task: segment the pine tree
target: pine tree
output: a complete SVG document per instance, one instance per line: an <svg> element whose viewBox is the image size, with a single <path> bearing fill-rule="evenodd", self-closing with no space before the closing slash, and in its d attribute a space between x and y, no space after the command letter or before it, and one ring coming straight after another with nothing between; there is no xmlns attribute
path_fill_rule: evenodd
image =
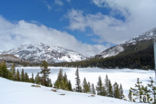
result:
<svg viewBox="0 0 156 104"><path fill-rule="evenodd" d="M54 87L58 88L62 88L63 82L63 72L61 68L60 71L59 71L57 79L54 85Z"/></svg>
<svg viewBox="0 0 156 104"><path fill-rule="evenodd" d="M68 90L68 81L66 73L65 73L63 77L62 89L67 90Z"/></svg>
<svg viewBox="0 0 156 104"><path fill-rule="evenodd" d="M0 65L0 76L5 78L9 78L10 76L10 74L8 70L5 62L1 62Z"/></svg>
<svg viewBox="0 0 156 104"><path fill-rule="evenodd" d="M35 82L34 78L34 74L32 72L32 75L30 79L30 82L34 83Z"/></svg>
<svg viewBox="0 0 156 104"><path fill-rule="evenodd" d="M83 83L83 92L85 93L90 92L90 87L86 80L86 78L84 78Z"/></svg>
<svg viewBox="0 0 156 104"><path fill-rule="evenodd" d="M72 91L72 86L70 80L68 82L68 90L71 91Z"/></svg>
<svg viewBox="0 0 156 104"><path fill-rule="evenodd" d="M69 82L66 74L66 72L63 76L63 72L61 68L60 71L59 71L57 79L55 83L54 82L54 87L57 88L58 88L66 90L72 91L72 86L70 80Z"/></svg>
<svg viewBox="0 0 156 104"><path fill-rule="evenodd" d="M113 96L112 87L111 81L109 79L107 75L106 76L105 81L105 85L107 96L113 97L111 96Z"/></svg>
<svg viewBox="0 0 156 104"><path fill-rule="evenodd" d="M137 83L135 84L135 88L131 88L131 92L132 90L134 100L137 101L142 102L143 91L143 87L142 83L139 79L138 77L137 79Z"/></svg>
<svg viewBox="0 0 156 104"><path fill-rule="evenodd" d="M16 78L16 74L15 65L14 63L11 67L11 71L10 69L12 76L12 80L15 80Z"/></svg>
<svg viewBox="0 0 156 104"><path fill-rule="evenodd" d="M92 85L91 90L92 95L93 94L96 94L95 88L93 83Z"/></svg>
<svg viewBox="0 0 156 104"><path fill-rule="evenodd" d="M108 96L113 97L113 91L111 81L109 80L108 92Z"/></svg>
<svg viewBox="0 0 156 104"><path fill-rule="evenodd" d="M151 89L149 90L147 86L142 86L141 90L142 88L142 96L143 94L142 101L140 102L149 103L150 103L150 100L151 96L150 98L151 93L150 95Z"/></svg>
<svg viewBox="0 0 156 104"><path fill-rule="evenodd" d="M128 96L129 100L129 101L133 101L133 93L131 89L132 88L130 88Z"/></svg>
<svg viewBox="0 0 156 104"><path fill-rule="evenodd" d="M48 63L45 61L43 61L41 65L41 72L40 72L42 75L41 80L41 84L45 86L49 86L49 79L50 69L48 67Z"/></svg>
<svg viewBox="0 0 156 104"><path fill-rule="evenodd" d="M22 69L21 74L21 81L25 81L25 77L24 74L25 76L24 70L25 69Z"/></svg>
<svg viewBox="0 0 156 104"><path fill-rule="evenodd" d="M88 92L91 92L91 86L89 81L88 84Z"/></svg>
<svg viewBox="0 0 156 104"><path fill-rule="evenodd" d="M38 72L35 78L35 83L37 84L41 84L41 79L39 75L39 74Z"/></svg>
<svg viewBox="0 0 156 104"><path fill-rule="evenodd" d="M107 96L109 96L109 80L107 75L106 74L105 81L105 87L107 92Z"/></svg>
<svg viewBox="0 0 156 104"><path fill-rule="evenodd" d="M99 77L96 89L97 89L97 95L99 95L106 96L106 92L105 87L104 87L102 82L101 77Z"/></svg>
<svg viewBox="0 0 156 104"><path fill-rule="evenodd" d="M28 74L25 72L24 77L26 78L24 78L26 82L29 82L30 81L29 78Z"/></svg>
<svg viewBox="0 0 156 104"><path fill-rule="evenodd" d="M75 74L76 76L75 80L76 78L76 92L82 92L82 89L80 85L80 81L79 72L78 67Z"/></svg>
<svg viewBox="0 0 156 104"><path fill-rule="evenodd" d="M122 99L124 98L123 89L121 84L120 83L119 92L119 98Z"/></svg>
<svg viewBox="0 0 156 104"><path fill-rule="evenodd" d="M48 78L47 80L47 84L49 85L46 86L50 87L54 86L52 84L51 79Z"/></svg>
<svg viewBox="0 0 156 104"><path fill-rule="evenodd" d="M4 76L3 75L2 63L0 63L0 77Z"/></svg>
<svg viewBox="0 0 156 104"><path fill-rule="evenodd" d="M156 86L154 86L154 82L152 78L150 76L150 83L148 84L149 90L150 88L149 94L150 92L153 96L154 102L152 103L156 104Z"/></svg>
<svg viewBox="0 0 156 104"><path fill-rule="evenodd" d="M16 80L19 81L20 81L20 73L18 69L17 70L16 74L17 72L16 76Z"/></svg>
<svg viewBox="0 0 156 104"><path fill-rule="evenodd" d="M119 85L115 82L113 86L113 87L114 96L112 97L119 98L120 98Z"/></svg>
<svg viewBox="0 0 156 104"><path fill-rule="evenodd" d="M99 77L96 89L97 89L97 95L101 95L102 91L103 84L102 83L101 77L99 75Z"/></svg>

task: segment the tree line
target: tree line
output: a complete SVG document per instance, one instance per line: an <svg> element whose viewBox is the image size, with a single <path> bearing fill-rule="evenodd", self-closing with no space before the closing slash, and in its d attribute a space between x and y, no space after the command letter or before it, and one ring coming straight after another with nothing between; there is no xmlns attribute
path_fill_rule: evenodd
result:
<svg viewBox="0 0 156 104"><path fill-rule="evenodd" d="M0 77L6 78L12 80L25 82L29 82L45 86L50 87L52 87L65 90L79 92L86 93L97 94L97 95L113 97L121 99L124 97L123 92L122 85L115 83L112 85L111 81L109 80L107 74L104 83L103 82L100 76L99 76L97 85L95 86L86 80L86 78L85 77L82 83L81 82L79 74L79 70L77 67L75 74L76 83L75 88L72 88L72 84L68 78L66 73L63 73L63 71L61 68L58 74L57 80L56 80L53 85L50 78L49 79L50 70L48 67L48 63L45 61L44 60L40 66L41 67L41 71L34 76L33 72L30 78L28 74L29 73L24 72L23 68L21 71L21 72L17 69L15 69L15 67L14 63L10 69L7 69L7 66L5 62L1 62L0 65Z"/></svg>
<svg viewBox="0 0 156 104"><path fill-rule="evenodd" d="M112 86L112 84L107 75L106 76L105 81L104 79L104 84L101 77L99 75L98 81L96 87L88 81L84 77L82 84L81 82L79 74L79 70L77 67L75 74L76 78L75 76L76 83L75 88L72 88L72 86L70 80L68 80L67 75L65 72L63 75L63 71L61 68L58 74L58 76L56 82L54 83L54 87L57 88L58 88L71 91L86 93L96 94L98 95L112 97L122 99L124 98L123 89L121 84L119 85L116 81Z"/></svg>
<svg viewBox="0 0 156 104"><path fill-rule="evenodd" d="M135 46L136 45L127 46L126 51L122 52L119 54L115 56L105 58L101 58L100 56L95 57L80 61L76 62L68 62L56 63L52 65L57 66L74 67L78 66L81 67L92 67L109 68L118 68L123 69L121 68L142 69L154 69L154 54L153 45L151 41L143 44L144 43L139 43ZM140 48L143 47L145 48Z"/></svg>
<svg viewBox="0 0 156 104"><path fill-rule="evenodd" d="M27 82L33 83L49 87L53 87L59 89L60 89L77 92L88 93L96 95L96 94L98 95L112 97L120 99L125 99L125 97L123 93L123 89L121 84L119 85L116 81L113 85L107 75L106 76L103 83L101 76L99 76L98 81L96 86L93 84L92 84L84 78L82 82L81 84L81 82L79 74L79 70L77 67L75 74L75 79L76 85L75 83L75 88L72 88L72 84L70 80L68 78L66 73L63 73L63 71L61 68L58 74L57 80L56 80L53 85L50 78L49 79L50 70L48 67L48 63L45 61L43 61L41 65L41 71L34 76L33 72L32 75L29 77L28 73L24 72L23 68L20 72L17 68L16 70L14 63L10 69L8 69L6 64L5 62L1 62L0 65L0 77L6 78L12 80L18 81ZM130 88L128 96L129 100L133 102L149 103L154 104L156 103L156 87L154 82L152 78L150 78L149 82L147 85L143 85L141 81L138 78L134 88Z"/></svg>
<svg viewBox="0 0 156 104"><path fill-rule="evenodd" d="M15 64L12 65L10 69L8 69L6 64L4 61L0 63L0 77L6 78L12 80L25 82L29 82L39 84L50 87L51 86L52 86L51 80L48 78L48 76L50 73L50 69L48 69L48 65L46 61L43 61L41 65L41 70L34 78L34 76L33 72L30 78L28 74L29 73L24 72L24 69L21 70L21 72L17 69L15 69Z"/></svg>

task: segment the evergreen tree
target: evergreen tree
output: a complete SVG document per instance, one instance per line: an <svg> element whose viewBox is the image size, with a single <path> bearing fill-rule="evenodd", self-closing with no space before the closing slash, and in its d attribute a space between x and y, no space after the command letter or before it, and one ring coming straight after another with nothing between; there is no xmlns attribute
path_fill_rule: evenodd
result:
<svg viewBox="0 0 156 104"><path fill-rule="evenodd" d="M80 83L80 81L79 72L78 67L75 74L76 76L75 80L76 78L76 92L82 92L82 89Z"/></svg>
<svg viewBox="0 0 156 104"><path fill-rule="evenodd" d="M142 95L142 101L140 102L149 103L150 103L150 97L151 99L150 95L152 95L150 93L152 89L149 90L147 86L142 86L141 90L142 88L142 93L143 97Z"/></svg>
<svg viewBox="0 0 156 104"><path fill-rule="evenodd" d="M96 94L95 88L93 83L92 85L91 90L92 95L93 94Z"/></svg>
<svg viewBox="0 0 156 104"><path fill-rule="evenodd" d="M35 82L34 78L34 74L32 72L32 75L30 79L30 82L34 83Z"/></svg>
<svg viewBox="0 0 156 104"><path fill-rule="evenodd" d="M20 81L20 73L18 69L17 70L16 74L17 72L16 76L16 80L19 81Z"/></svg>
<svg viewBox="0 0 156 104"><path fill-rule="evenodd" d="M107 91L107 94L109 94L109 80L107 75L106 74L105 81L105 87Z"/></svg>
<svg viewBox="0 0 156 104"><path fill-rule="evenodd" d="M113 97L113 91L111 81L109 80L108 92L108 96Z"/></svg>
<svg viewBox="0 0 156 104"><path fill-rule="evenodd" d="M88 92L91 92L91 86L89 81L88 84Z"/></svg>
<svg viewBox="0 0 156 104"><path fill-rule="evenodd" d="M69 79L68 84L68 90L71 91L72 91L72 85Z"/></svg>
<svg viewBox="0 0 156 104"><path fill-rule="evenodd" d="M5 62L1 62L0 65L0 76L5 78L9 78L10 76L10 74L8 70Z"/></svg>
<svg viewBox="0 0 156 104"><path fill-rule="evenodd" d="M57 79L54 85L54 87L66 90L72 91L72 86L70 80L69 82L66 74L66 72L63 76L63 72L61 68L60 71L59 71Z"/></svg>
<svg viewBox="0 0 156 104"><path fill-rule="evenodd" d="M62 87L64 88L61 88L65 90L69 90L68 87L68 81L66 73L65 73L63 77L63 82L62 85L63 83Z"/></svg>
<svg viewBox="0 0 156 104"><path fill-rule="evenodd" d="M58 88L62 88L63 82L63 72L61 68L60 71L59 71L57 79L54 85L54 87Z"/></svg>
<svg viewBox="0 0 156 104"><path fill-rule="evenodd" d="M150 88L149 94L150 92L153 96L154 102L152 103L156 104L156 86L154 86L154 82L152 78L150 76L150 83L148 84L149 90Z"/></svg>
<svg viewBox="0 0 156 104"><path fill-rule="evenodd" d="M47 84L49 85L46 86L50 87L54 86L52 84L51 79L48 78L47 80Z"/></svg>
<svg viewBox="0 0 156 104"><path fill-rule="evenodd" d="M16 74L15 65L14 63L11 67L11 71L10 69L12 75L12 79L15 80L16 78Z"/></svg>
<svg viewBox="0 0 156 104"><path fill-rule="evenodd" d="M41 84L45 86L49 86L49 79L50 69L48 67L48 63L45 61L43 61L41 65L41 72L40 72L42 75L41 80Z"/></svg>
<svg viewBox="0 0 156 104"><path fill-rule="evenodd" d="M24 70L25 69L22 69L21 74L21 81L25 81L25 77L24 74L25 76Z"/></svg>
<svg viewBox="0 0 156 104"><path fill-rule="evenodd" d="M96 89L97 89L97 95L99 95L106 96L106 92L105 87L104 87L102 82L101 77L99 77Z"/></svg>
<svg viewBox="0 0 156 104"><path fill-rule="evenodd" d="M86 78L84 78L83 83L83 92L85 93L90 92L90 87L86 80Z"/></svg>
<svg viewBox="0 0 156 104"><path fill-rule="evenodd" d="M151 99L155 100L153 102L153 104L155 104L156 102L156 86L154 86L154 82L152 78L150 78L150 83L146 86L142 85L142 83L139 79L138 77L137 82L135 85L135 87L130 89L129 94L129 98L131 101L131 97L130 96L132 92L133 96L133 101L137 102L150 103Z"/></svg>
<svg viewBox="0 0 156 104"><path fill-rule="evenodd" d="M26 71L24 77L26 78L24 78L26 82L27 82L31 81L29 79L28 73L27 75Z"/></svg>
<svg viewBox="0 0 156 104"><path fill-rule="evenodd" d="M133 101L133 93L131 89L131 87L129 91L128 97L130 101Z"/></svg>
<svg viewBox="0 0 156 104"><path fill-rule="evenodd" d="M137 78L137 83L135 84L135 88L131 88L131 90L133 94L134 100L137 101L142 102L143 91L142 87L143 88L142 82L138 79L140 78Z"/></svg>
<svg viewBox="0 0 156 104"><path fill-rule="evenodd" d="M112 87L111 81L109 79L107 75L106 76L105 81L105 85L107 96L113 97L111 96L113 96Z"/></svg>
<svg viewBox="0 0 156 104"><path fill-rule="evenodd" d="M0 63L0 76L1 78L3 74L2 70L3 72L2 67L2 63Z"/></svg>
<svg viewBox="0 0 156 104"><path fill-rule="evenodd" d="M40 81L41 83L41 78L40 77L38 72L35 78L35 83L37 84L41 84Z"/></svg>
<svg viewBox="0 0 156 104"><path fill-rule="evenodd" d="M123 89L121 84L120 83L119 92L119 98L122 99L124 98Z"/></svg>
<svg viewBox="0 0 156 104"><path fill-rule="evenodd" d="M115 82L113 86L114 97L116 98L120 98L119 85Z"/></svg>

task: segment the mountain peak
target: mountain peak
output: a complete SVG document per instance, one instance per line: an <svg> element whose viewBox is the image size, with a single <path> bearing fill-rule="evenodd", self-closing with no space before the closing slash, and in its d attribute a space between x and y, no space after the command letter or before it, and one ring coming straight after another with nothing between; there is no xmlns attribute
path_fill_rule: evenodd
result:
<svg viewBox="0 0 156 104"><path fill-rule="evenodd" d="M105 50L99 54L97 55L96 56L96 57L100 57L104 58L118 55L118 54L127 50L129 46L130 47L137 47L139 48L135 48L137 49L141 48L139 47L143 42L144 44L148 44L151 43L149 44L153 43L151 42L154 38L155 36L156 38L156 28L154 28L146 32L144 32L144 33L133 38L123 43L110 48ZM144 42L146 41L151 41L149 42ZM128 50L131 51L135 51L133 50ZM138 43L140 43L139 46L138 45ZM141 46L144 47L146 46Z"/></svg>
<svg viewBox="0 0 156 104"><path fill-rule="evenodd" d="M145 40L149 40L154 39L155 36L156 38L156 28L154 28L146 32L144 32L144 33L133 38L129 40L122 44L137 44L135 43L141 41Z"/></svg>
<svg viewBox="0 0 156 104"><path fill-rule="evenodd" d="M17 48L2 52L2 54L11 54L16 56L17 57L22 58L20 59L35 63L39 63L44 60L48 61L48 63L64 62L68 62L79 61L86 59L84 56L76 52L66 49L62 47L54 46L50 46L46 44L42 43L39 43L35 44L23 44Z"/></svg>

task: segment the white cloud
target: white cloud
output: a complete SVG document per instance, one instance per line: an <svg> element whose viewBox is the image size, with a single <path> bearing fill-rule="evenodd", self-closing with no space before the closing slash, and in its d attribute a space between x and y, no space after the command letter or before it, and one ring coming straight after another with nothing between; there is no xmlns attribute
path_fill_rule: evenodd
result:
<svg viewBox="0 0 156 104"><path fill-rule="evenodd" d="M89 14L83 13L83 11L77 10L72 10L68 13L68 17L70 21L69 29L76 30L84 31L88 27L93 30L94 34L95 34L100 37L100 40L98 41L102 41L114 43L120 43L126 40L142 33L155 27L156 27L156 22L154 22L156 17L156 0L92 0L94 4L98 6L103 8L108 7L112 9L112 11L110 14L106 15L102 14L103 13ZM117 14L125 17L125 21L116 18L113 16Z"/></svg>
<svg viewBox="0 0 156 104"><path fill-rule="evenodd" d="M59 46L76 51L88 56L90 56L98 53L102 51L107 47L109 47L109 45L104 46L100 45L91 45L83 43L74 38L75 37L68 33L64 31L60 31L53 28L47 27L44 25L39 25L34 23L30 23L23 20L21 20L15 23L13 23L7 20L0 16L0 43L1 45L0 50L5 50L17 47L22 44L32 43L30 44L42 42L49 45L54 45Z"/></svg>

